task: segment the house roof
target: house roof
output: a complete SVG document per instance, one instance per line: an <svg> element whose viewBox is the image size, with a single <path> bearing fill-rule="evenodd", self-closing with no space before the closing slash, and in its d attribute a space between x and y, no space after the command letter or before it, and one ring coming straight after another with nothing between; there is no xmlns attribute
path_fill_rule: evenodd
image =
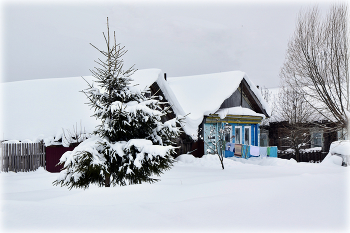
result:
<svg viewBox="0 0 350 233"><path fill-rule="evenodd" d="M85 128L87 133L92 132L100 122L91 116L95 112L86 104L88 100L81 90L87 88L86 82L80 77L73 77L69 78L63 78L32 80L14 82L0 83L0 90L2 94L1 108L2 116L0 128L0 139L11 140L23 140L28 139L35 141L39 139L52 140L54 136L59 137L63 129L72 131L74 126ZM217 113L222 103L236 91L243 79L248 83L250 89L261 104L267 115L271 115L271 111L260 92L243 71L236 71L202 75L179 77L171 77L166 81L160 69L147 69L135 71L132 83L142 91L156 81L177 116L185 116L186 123L183 127L185 133L196 139L199 125L205 116ZM257 115L253 111L243 110L239 114ZM93 76L84 76L90 84L93 80ZM225 112L231 114L231 110Z"/></svg>
<svg viewBox="0 0 350 233"><path fill-rule="evenodd" d="M73 131L73 126L77 126L79 131L81 125L84 131L84 127L87 133L91 133L100 122L93 117L89 117L95 112L86 104L88 101L84 93L80 91L89 87L82 77L70 77L68 78L58 78L31 80L12 82L0 83L0 91L2 99L1 103L0 136L0 140L22 140L28 139L35 141L42 139L48 140L52 140L55 136L59 137L62 133L62 129ZM138 83L137 87L141 90L150 85L157 80L162 73L160 69L148 69L146 70L139 70L134 73L132 85ZM93 76L83 76L90 84L93 80Z"/></svg>
<svg viewBox="0 0 350 233"><path fill-rule="evenodd" d="M171 105L174 111L177 116L186 116L185 120L186 123L183 128L186 134L190 135L193 139L197 139L198 126L202 122L204 117L217 112L223 102L233 94L238 88L243 79L245 80L249 87L256 97L265 111L268 117L271 113L270 106L266 103L260 92L244 72L238 71L232 71L230 72L226 72L200 75L179 77L170 77L165 83L164 79L157 79L158 84L163 91L163 93Z"/></svg>

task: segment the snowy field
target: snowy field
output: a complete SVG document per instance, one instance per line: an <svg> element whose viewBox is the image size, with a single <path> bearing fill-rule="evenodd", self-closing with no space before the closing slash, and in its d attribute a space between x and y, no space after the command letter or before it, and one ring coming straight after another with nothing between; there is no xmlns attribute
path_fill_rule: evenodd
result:
<svg viewBox="0 0 350 233"><path fill-rule="evenodd" d="M51 185L59 174L49 173L41 168L35 172L23 173L0 173L1 181L1 208L2 232L14 231L25 232L107 232L215 232L345 232L349 230L348 186L349 168L336 165L329 156L321 164L301 163L276 158L256 159L225 159L225 170L222 170L219 160L214 156L205 156L199 160L189 155L182 155L173 168L162 175L161 181L154 184L146 184L121 187L101 188L93 186L86 190L72 190Z"/></svg>

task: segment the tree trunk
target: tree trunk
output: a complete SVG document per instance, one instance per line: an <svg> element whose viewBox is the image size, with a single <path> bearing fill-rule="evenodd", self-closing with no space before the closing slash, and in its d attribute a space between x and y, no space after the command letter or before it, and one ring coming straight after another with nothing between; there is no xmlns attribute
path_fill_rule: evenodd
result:
<svg viewBox="0 0 350 233"><path fill-rule="evenodd" d="M224 170L223 160L222 162L221 160L222 169Z"/></svg>
<svg viewBox="0 0 350 233"><path fill-rule="evenodd" d="M110 174L105 174L105 187L110 187Z"/></svg>
<svg viewBox="0 0 350 233"><path fill-rule="evenodd" d="M219 159L221 163L222 168L224 171L223 157L225 156L221 155L221 156L218 154Z"/></svg>
<svg viewBox="0 0 350 233"><path fill-rule="evenodd" d="M299 150L295 150L296 160L298 162L300 162L300 155Z"/></svg>

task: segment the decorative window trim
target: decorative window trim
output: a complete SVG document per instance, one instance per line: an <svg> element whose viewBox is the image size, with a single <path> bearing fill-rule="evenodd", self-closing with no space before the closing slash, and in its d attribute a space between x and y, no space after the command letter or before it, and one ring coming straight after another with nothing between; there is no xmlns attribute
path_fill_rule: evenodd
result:
<svg viewBox="0 0 350 233"><path fill-rule="evenodd" d="M242 126L235 126L235 132L234 130L235 134L235 143L238 144L242 144ZM240 133L239 137L237 137L236 133L236 129L239 129ZM239 140L241 141L237 142L237 138L241 139Z"/></svg>
<svg viewBox="0 0 350 233"><path fill-rule="evenodd" d="M323 130L319 129L312 129L311 132L311 142L310 144L311 148L318 147L323 147L324 140L323 135ZM321 145L316 145L314 141L314 134L320 134L321 137L320 140Z"/></svg>
<svg viewBox="0 0 350 233"><path fill-rule="evenodd" d="M225 131L227 129L229 129L229 134L230 140L228 141L227 140L226 136L228 135L225 135L225 141L228 142L233 142L232 141L233 136L232 138L233 133L232 130L232 125L226 124L228 125L223 126L225 127Z"/></svg>
<svg viewBox="0 0 350 233"><path fill-rule="evenodd" d="M244 143L241 143L247 145L251 145L252 138L251 135L251 130L252 130L251 126L244 126ZM246 144L246 132L247 128L249 132L248 135L249 137L248 144Z"/></svg>
<svg viewBox="0 0 350 233"><path fill-rule="evenodd" d="M260 131L259 140L259 146L262 146L267 147L269 144L269 137L268 132L265 131L263 132ZM263 136L264 134L266 138L266 145L261 145L261 139Z"/></svg>

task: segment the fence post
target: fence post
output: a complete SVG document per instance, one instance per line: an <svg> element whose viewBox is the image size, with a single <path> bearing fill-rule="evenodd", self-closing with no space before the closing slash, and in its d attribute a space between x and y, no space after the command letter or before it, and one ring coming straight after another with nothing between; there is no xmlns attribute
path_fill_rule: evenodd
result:
<svg viewBox="0 0 350 233"><path fill-rule="evenodd" d="M5 156L4 158L4 147L3 143L0 143L1 145L0 144L1 150L1 157L0 155L1 159L1 164L0 171L4 171L3 168L4 168L4 164L3 164Z"/></svg>
<svg viewBox="0 0 350 233"><path fill-rule="evenodd" d="M5 164L4 162L5 170L4 171L8 172L8 144L5 144L5 149L4 153L5 151L4 157L5 155Z"/></svg>
<svg viewBox="0 0 350 233"><path fill-rule="evenodd" d="M32 169L32 159L33 149L33 145L32 144L28 147L29 149L29 158L28 156L29 160L29 171L33 170Z"/></svg>
<svg viewBox="0 0 350 233"><path fill-rule="evenodd" d="M20 155L19 170L21 173L23 170L23 164L22 166L23 162L23 143L21 143L20 145L19 143L20 152L19 157Z"/></svg>
<svg viewBox="0 0 350 233"><path fill-rule="evenodd" d="M20 171L20 152L21 154L20 145L22 144L16 143L16 157L17 161L16 166L16 173Z"/></svg>
<svg viewBox="0 0 350 233"><path fill-rule="evenodd" d="M14 145L14 172L17 173L18 171L18 151L19 153L18 149L18 145L16 142Z"/></svg>
<svg viewBox="0 0 350 233"><path fill-rule="evenodd" d="M0 167L0 171L3 171L3 157L4 159L3 155L4 153L3 148L3 144L1 141L0 146L0 157L1 161L0 162L1 162Z"/></svg>
<svg viewBox="0 0 350 233"><path fill-rule="evenodd" d="M7 161L7 172L9 172L11 168L11 156L10 158L11 154L11 144L8 144L7 147L7 152L8 156Z"/></svg>
<svg viewBox="0 0 350 233"><path fill-rule="evenodd" d="M37 170L36 169L36 159L37 149L35 144L33 144L34 148L33 159L33 171Z"/></svg>
<svg viewBox="0 0 350 233"><path fill-rule="evenodd" d="M39 150L39 146L40 145L36 144L36 149L37 153L36 154L36 158L35 163L36 161L36 166L35 170L37 170L39 166L38 167L39 160L38 162L39 156L39 152L40 154Z"/></svg>
<svg viewBox="0 0 350 233"><path fill-rule="evenodd" d="M28 143L27 143L25 144L24 145L24 171L27 172L27 164L28 150Z"/></svg>
<svg viewBox="0 0 350 233"><path fill-rule="evenodd" d="M42 156L43 166L46 171L46 162L45 149L45 145L46 144L42 143Z"/></svg>
<svg viewBox="0 0 350 233"><path fill-rule="evenodd" d="M34 144L34 166L33 170L34 172L37 168L37 152L38 154L37 146L38 145Z"/></svg>
<svg viewBox="0 0 350 233"><path fill-rule="evenodd" d="M33 171L35 167L33 166L35 166L34 161L35 157L34 159L35 149L34 143L33 145L32 143L32 147L31 150L32 148L31 161L31 171Z"/></svg>
<svg viewBox="0 0 350 233"><path fill-rule="evenodd" d="M13 144L10 144L9 147L9 153L10 151L9 156L9 171L12 171L12 164L13 164L12 160L13 160L12 156L13 150Z"/></svg>

